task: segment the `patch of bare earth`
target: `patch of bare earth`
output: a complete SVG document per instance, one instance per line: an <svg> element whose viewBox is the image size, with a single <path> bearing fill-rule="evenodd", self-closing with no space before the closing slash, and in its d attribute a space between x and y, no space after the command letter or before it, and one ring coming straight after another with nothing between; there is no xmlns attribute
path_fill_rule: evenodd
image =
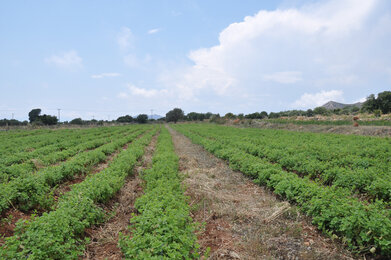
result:
<svg viewBox="0 0 391 260"><path fill-rule="evenodd" d="M241 173L232 171L224 161L215 157L198 145L193 144L190 140L174 130L170 129L177 154L180 158L180 171L185 176L184 181L187 195L191 198L192 218L199 223L204 223L197 235L203 253L210 246L210 259L352 259L352 255L335 242L319 233L307 217L302 215L295 207L286 202L280 200L268 190L255 184Z"/></svg>
<svg viewBox="0 0 391 260"><path fill-rule="evenodd" d="M100 206L112 217L107 221L101 225L97 225L86 230L86 236L89 237L91 242L87 245L82 259L122 259L122 253L118 245L119 233L125 234L129 234L128 228L130 218L132 217L132 213L137 213L134 207L134 203L137 198L142 195L143 191L142 187L143 181L138 177L140 172L151 166L153 153L155 149L157 140L157 135L152 138L152 139L150 144L145 148L145 152L138 165L135 167L133 175L128 177L124 185L115 197L106 204Z"/></svg>

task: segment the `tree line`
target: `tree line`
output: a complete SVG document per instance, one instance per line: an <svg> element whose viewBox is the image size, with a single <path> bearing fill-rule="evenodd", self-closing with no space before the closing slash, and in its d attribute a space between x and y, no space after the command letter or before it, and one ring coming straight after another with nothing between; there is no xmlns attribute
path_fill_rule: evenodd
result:
<svg viewBox="0 0 391 260"><path fill-rule="evenodd" d="M354 106L347 106L341 109L341 108L329 110L324 107L317 107L313 109L303 110L292 110L277 112L272 112L268 113L265 111L246 114L241 113L236 115L230 112L222 116L210 112L204 113L192 112L185 114L183 110L179 108L175 108L166 113L165 117L156 120L149 118L147 114L140 114L135 117L128 115L118 117L116 120L109 121L99 120L84 120L80 118L76 118L68 122L67 120L62 124L88 125L92 124L101 125L105 123L140 123L142 124L155 121L161 122L163 121L167 122L190 121L201 121L206 120L215 121L221 118L228 119L259 119L301 116L312 117L316 115L346 115L355 114L360 112L365 113L371 113L377 116L384 114L391 113L391 91L385 91L378 93L377 97L373 94L369 95L361 108ZM12 126L27 125L28 123L38 125L56 125L58 122L58 117L45 114L41 115L41 109L37 108L31 110L28 114L29 122L25 121L22 122L14 119L6 119L0 120L0 126L4 126L8 125Z"/></svg>

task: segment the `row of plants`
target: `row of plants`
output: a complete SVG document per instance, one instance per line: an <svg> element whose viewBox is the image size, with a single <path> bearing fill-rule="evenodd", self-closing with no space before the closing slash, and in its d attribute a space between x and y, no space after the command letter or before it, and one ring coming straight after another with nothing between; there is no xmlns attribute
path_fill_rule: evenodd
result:
<svg viewBox="0 0 391 260"><path fill-rule="evenodd" d="M139 214L131 218L130 236L121 236L119 244L126 259L194 259L199 258L198 247L195 234L195 227L190 216L190 209L185 196L178 173L178 158L175 154L171 137L167 129L163 128L159 137L156 149L153 158L153 163L152 167L144 172L141 177L145 180L146 184L144 191L144 195L136 200L135 206Z"/></svg>
<svg viewBox="0 0 391 260"><path fill-rule="evenodd" d="M104 136L108 137L114 135L118 133L128 131L125 129L117 128L119 129L113 129L111 132L107 129L102 131L95 131L87 132L83 134L79 132L73 132L72 134L62 135L64 134L59 134L54 142L49 145L44 146L33 150L20 152L2 156L0 159L0 166L9 166L22 163L27 161L30 159L40 159L46 155L49 155L61 151L63 151L80 143L90 141L97 138Z"/></svg>
<svg viewBox="0 0 391 260"><path fill-rule="evenodd" d="M193 142L201 145L207 150L219 157L228 161L231 168L235 170L239 170L251 178L258 184L267 186L271 189L278 195L292 202L296 203L305 214L312 217L312 221L319 229L333 237L338 238L352 250L355 252L370 252L387 257L391 257L391 212L386 204L380 200L374 200L372 204L350 196L350 192L345 189L337 187L320 185L307 177L301 178L295 173L286 171L278 164L274 164L263 158L251 155L240 149L234 144L228 144L219 140L219 138L212 139L206 138L191 131L189 126L175 126L176 129L190 138Z"/></svg>
<svg viewBox="0 0 391 260"><path fill-rule="evenodd" d="M71 159L58 165L46 168L33 174L23 177L18 177L7 183L0 183L0 213L11 206L16 207L25 211L30 209L39 207L44 208L49 208L53 203L53 196L51 196L52 188L61 183L67 179L72 179L75 174L87 174L93 166L105 161L108 155L113 153L128 143L136 139L147 130L151 128L148 126L130 134L130 135L117 139L94 150L78 154Z"/></svg>
<svg viewBox="0 0 391 260"><path fill-rule="evenodd" d="M49 130L45 129L36 131L32 130L33 134L28 135L16 138L12 138L13 131L8 132L8 131L4 134L3 138L0 138L0 157L3 158L3 157L16 154L20 152L29 152L47 146L51 145L55 143L60 142L76 134L83 136L90 133L100 133L104 132L109 133L114 129L126 128L129 126L117 126L115 127L89 128L87 129L69 129Z"/></svg>
<svg viewBox="0 0 391 260"><path fill-rule="evenodd" d="M31 174L38 170L42 170L46 167L50 165L70 158L81 152L93 149L108 143L117 138L128 135L133 131L138 130L135 128L116 132L90 136L80 138L74 141L70 141L70 148L60 151L51 153L51 154L39 156L26 162L20 164L16 164L9 166L0 166L0 183L5 183L17 177L21 177L22 178Z"/></svg>
<svg viewBox="0 0 391 260"><path fill-rule="evenodd" d="M72 190L60 198L56 209L39 217L35 217L29 221L18 222L14 236L7 238L4 246L0 248L0 257L7 259L77 259L83 252L87 240L82 238L85 229L104 220L104 212L96 203L103 203L112 198L123 185L127 176L133 173L133 168L139 158L143 155L145 146L149 143L152 137L156 132L156 128L133 142L114 159L107 168L96 174L88 176L83 182L73 185Z"/></svg>
<svg viewBox="0 0 391 260"><path fill-rule="evenodd" d="M391 202L391 142L382 138L363 137L328 134L299 133L280 130L260 130L236 129L230 127L210 126L205 128L192 127L192 130L208 138L218 138L223 142L234 145L250 154L266 159L271 162L278 163L287 170L294 171L301 176L308 176L326 185L331 185L346 188L352 191L365 194L370 198L384 199ZM366 145L365 149L362 144Z"/></svg>
<svg viewBox="0 0 391 260"><path fill-rule="evenodd" d="M33 149L37 149L51 144L60 140L61 140L61 135L65 137L75 132L80 132L80 130L72 129L66 129L64 130L51 130L39 131L32 135L23 136L18 138L12 138L12 134L7 132L5 136L2 139L0 145L0 156L4 157L2 156L9 154L13 154L19 152L28 151Z"/></svg>

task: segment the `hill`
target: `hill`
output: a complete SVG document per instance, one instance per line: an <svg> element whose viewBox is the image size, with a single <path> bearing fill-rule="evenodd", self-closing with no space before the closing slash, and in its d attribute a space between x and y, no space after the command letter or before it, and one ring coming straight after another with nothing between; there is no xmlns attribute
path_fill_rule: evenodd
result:
<svg viewBox="0 0 391 260"><path fill-rule="evenodd" d="M362 102L358 102L353 104L347 104L339 103L334 101L330 101L325 104L321 106L329 110L340 109L342 109L346 107L356 107L361 108L363 104Z"/></svg>

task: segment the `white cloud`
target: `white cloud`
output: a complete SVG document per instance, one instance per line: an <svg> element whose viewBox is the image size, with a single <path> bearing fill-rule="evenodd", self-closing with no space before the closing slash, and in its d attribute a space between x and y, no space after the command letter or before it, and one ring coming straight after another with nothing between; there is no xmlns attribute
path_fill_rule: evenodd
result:
<svg viewBox="0 0 391 260"><path fill-rule="evenodd" d="M126 50L133 47L134 43L134 36L130 29L127 27L123 27L117 37L117 42L121 50Z"/></svg>
<svg viewBox="0 0 391 260"><path fill-rule="evenodd" d="M117 77L121 75L122 74L118 73L112 72L114 73L104 73L91 75L91 78L98 79L106 77Z"/></svg>
<svg viewBox="0 0 391 260"><path fill-rule="evenodd" d="M128 87L128 91L126 92L121 92L118 94L118 98L124 99L128 99L137 96L139 97L150 98L160 97L169 93L168 92L166 89L150 89L140 88L135 86L131 84L128 84L127 89Z"/></svg>
<svg viewBox="0 0 391 260"><path fill-rule="evenodd" d="M286 71L282 72L276 72L271 74L267 74L263 75L263 79L266 81L273 81L278 83L287 84L295 83L302 80L302 73L298 71Z"/></svg>
<svg viewBox="0 0 391 260"><path fill-rule="evenodd" d="M218 45L191 51L188 56L191 65L179 64L178 68L163 70L159 79L168 89L174 89L180 99L187 100L196 100L210 98L211 103L212 97L227 105L246 104L249 111L259 110L261 105L266 110L282 110L294 103L298 93L316 93L322 90L326 93L332 93L336 89L340 90L353 100L365 95L373 87L373 82L383 74L384 78L384 68L391 67L391 54L388 50L391 43L391 20L383 17L390 17L390 2L385 0L370 0L362 1L358 5L356 0L324 0L294 8L269 11L263 10L252 16L245 17L243 21L230 24L220 33ZM251 104L245 96L253 98ZM311 105L305 99L302 104ZM231 102L233 95L236 103ZM383 64L376 67L371 64Z"/></svg>
<svg viewBox="0 0 391 260"><path fill-rule="evenodd" d="M148 32L148 34L154 34L159 32L160 31L162 30L159 28L153 28L155 29L150 29Z"/></svg>
<svg viewBox="0 0 391 260"><path fill-rule="evenodd" d="M304 93L299 99L294 102L293 107L298 108L312 108L320 106L330 101L344 102L343 95L343 91L339 90L332 90L330 91L322 91L318 93L312 94Z"/></svg>
<svg viewBox="0 0 391 260"><path fill-rule="evenodd" d="M51 57L45 58L45 62L49 64L52 64L58 67L65 68L69 68L73 69L74 68L78 68L82 67L82 59L78 54L76 51L72 50L69 51L60 53L60 54L49 56Z"/></svg>

